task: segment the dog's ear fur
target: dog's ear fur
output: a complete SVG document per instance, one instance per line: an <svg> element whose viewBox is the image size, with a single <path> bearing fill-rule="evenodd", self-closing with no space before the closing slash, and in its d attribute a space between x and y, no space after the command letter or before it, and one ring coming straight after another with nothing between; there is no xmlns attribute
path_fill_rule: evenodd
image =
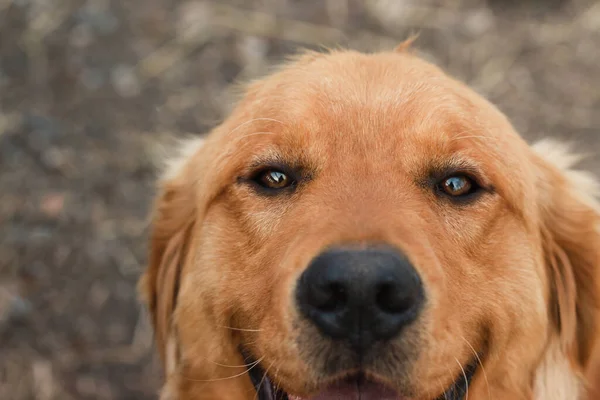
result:
<svg viewBox="0 0 600 400"><path fill-rule="evenodd" d="M152 215L150 239L149 264L139 283L139 290L150 312L156 337L157 346L168 374L176 362L176 344L173 340L172 316L176 305L179 286L181 269L187 255L192 231L197 222L198 216L196 193L196 183L201 177L197 176L197 170L188 162L194 157L201 157L203 143L201 138L183 142L181 150L177 156L169 160L167 167L159 183L159 189Z"/></svg>
<svg viewBox="0 0 600 400"><path fill-rule="evenodd" d="M567 145L546 139L532 146L538 154L535 158L538 178L538 198L546 262L548 267L552 292L552 301L555 308L553 315L562 351L582 374L587 368L599 336L600 280L600 205L596 199L599 192L598 182L588 173L571 169L580 158L570 153Z"/></svg>
<svg viewBox="0 0 600 400"><path fill-rule="evenodd" d="M420 34L416 33L411 35L410 36L395 47L394 51L398 53L411 52L413 49L413 45L417 40Z"/></svg>

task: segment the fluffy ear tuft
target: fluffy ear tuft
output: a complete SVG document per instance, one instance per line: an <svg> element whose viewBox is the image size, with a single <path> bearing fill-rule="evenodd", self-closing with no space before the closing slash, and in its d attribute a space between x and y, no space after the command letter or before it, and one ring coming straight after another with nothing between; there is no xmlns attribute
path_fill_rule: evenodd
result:
<svg viewBox="0 0 600 400"><path fill-rule="evenodd" d="M570 152L570 147L555 141L545 140L534 145L533 149L538 153L535 162L538 167L538 200L540 205L542 233L556 311L554 315L563 351L582 372L587 367L598 337L600 301L600 206L596 198L598 191L598 184L591 174L570 169L582 158Z"/></svg>
<svg viewBox="0 0 600 400"><path fill-rule="evenodd" d="M393 51L400 53L406 52L410 52L413 47L413 45L417 40L420 34L416 33L411 35L408 38L403 41L398 45L396 47Z"/></svg>
<svg viewBox="0 0 600 400"><path fill-rule="evenodd" d="M185 163L204 146L205 138L201 137L192 138L180 140L177 144L174 155L163 157L163 170L161 178L162 181L166 181L174 179L183 172Z"/></svg>
<svg viewBox="0 0 600 400"><path fill-rule="evenodd" d="M600 198L600 183L594 175L587 171L573 169L578 163L588 157L584 154L576 153L572 150L573 146L553 139L544 139L537 142L533 145L533 149L541 156L564 174L567 180L571 182L572 188L576 191L576 195L579 197L591 207L600 210L600 205L597 200Z"/></svg>

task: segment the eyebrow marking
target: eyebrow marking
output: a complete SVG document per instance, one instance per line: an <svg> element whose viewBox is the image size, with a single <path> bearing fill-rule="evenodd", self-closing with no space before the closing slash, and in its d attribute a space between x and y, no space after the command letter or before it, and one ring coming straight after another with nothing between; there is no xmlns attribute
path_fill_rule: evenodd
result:
<svg viewBox="0 0 600 400"><path fill-rule="evenodd" d="M258 118L254 118L243 123L242 123L228 132L228 135L230 135L239 129L251 123L259 121L266 121L275 122L280 124L284 126L286 126L286 124L276 119L264 117L260 117Z"/></svg>
<svg viewBox="0 0 600 400"><path fill-rule="evenodd" d="M275 135L275 133L274 132L266 131L258 131L260 132L255 132L246 134L235 139L235 143L252 136L263 135Z"/></svg>
<svg viewBox="0 0 600 400"><path fill-rule="evenodd" d="M455 155L443 160L434 160L424 169L424 178L421 182L426 185L431 185L436 184L443 179L452 175L459 174L463 174L467 175L476 181L477 184L483 189L490 192L494 192L494 187L486 173L482 169L479 164L472 160L463 158L458 158L460 157Z"/></svg>
<svg viewBox="0 0 600 400"><path fill-rule="evenodd" d="M457 140L473 138L479 139L483 139L495 141L498 141L498 138L488 136L478 135L469 135L465 136L460 136L451 138L450 141L457 141Z"/></svg>

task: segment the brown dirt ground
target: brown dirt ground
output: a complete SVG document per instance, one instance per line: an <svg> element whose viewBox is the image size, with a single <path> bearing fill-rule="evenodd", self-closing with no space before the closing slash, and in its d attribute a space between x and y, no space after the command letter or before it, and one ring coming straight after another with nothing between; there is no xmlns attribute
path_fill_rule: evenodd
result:
<svg viewBox="0 0 600 400"><path fill-rule="evenodd" d="M224 1L112 0L0 0L0 399L154 399L160 376L151 347L152 336L136 298L135 282L145 263L146 216L152 195L154 171L153 159L165 138L204 133L220 120L231 106L230 83L264 74L269 67L297 48L342 45L360 49L388 48L417 30L421 34L418 45L422 54L467 82L500 106L529 140L551 135L575 141L578 148L594 154L600 149L600 2L591 0L560 1L443 0L228 0ZM599 157L592 157L585 166L600 173Z"/></svg>

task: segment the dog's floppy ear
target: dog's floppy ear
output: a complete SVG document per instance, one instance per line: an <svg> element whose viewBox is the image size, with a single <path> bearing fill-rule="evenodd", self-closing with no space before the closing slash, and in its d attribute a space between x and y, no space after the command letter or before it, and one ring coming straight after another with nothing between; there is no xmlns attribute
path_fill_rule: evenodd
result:
<svg viewBox="0 0 600 400"><path fill-rule="evenodd" d="M555 141L546 140L533 145L534 150L539 154L535 157L538 179L538 197L546 262L548 267L552 292L552 301L555 308L554 317L562 351L582 373L587 367L598 339L600 296L600 206L596 199L599 187L595 179L587 173L570 169L580 158L570 153L568 147Z"/></svg>
<svg viewBox="0 0 600 400"><path fill-rule="evenodd" d="M192 160L202 158L203 139L195 139L184 143L179 154L170 161L163 176L159 182L159 189L152 215L150 239L149 264L139 283L139 290L146 303L152 318L157 344L166 372L170 372L176 361L176 344L173 337L172 315L176 305L182 266L188 253L192 230L198 221L198 204L196 183L202 178L197 174L203 170L194 166Z"/></svg>

